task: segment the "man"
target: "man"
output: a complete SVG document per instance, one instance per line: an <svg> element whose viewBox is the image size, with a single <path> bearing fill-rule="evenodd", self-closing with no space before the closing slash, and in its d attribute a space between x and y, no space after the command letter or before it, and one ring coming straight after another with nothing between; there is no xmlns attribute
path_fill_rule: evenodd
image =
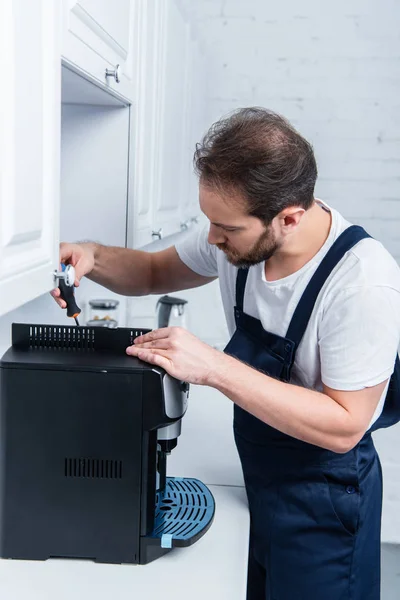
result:
<svg viewBox="0 0 400 600"><path fill-rule="evenodd" d="M203 285L218 277L231 339L224 354L212 348L180 328L162 328L139 338L126 353L165 368L171 375L191 383L215 387L234 402L234 431L245 479L251 518L248 583L248 600L377 600L380 596L380 526L382 485L380 465L369 430L398 421L400 409L385 401L400 338L400 269L379 241L369 238L361 228L351 227L338 212L313 197L317 170L312 148L281 116L261 108L242 109L215 124L195 151L195 164L200 182L200 207L210 222L208 231L201 231L170 248L154 254L127 249L104 247L93 243L61 245L61 260L76 266L77 286L83 274L118 293L129 295L159 294ZM53 293L61 306L65 306L57 290Z"/></svg>

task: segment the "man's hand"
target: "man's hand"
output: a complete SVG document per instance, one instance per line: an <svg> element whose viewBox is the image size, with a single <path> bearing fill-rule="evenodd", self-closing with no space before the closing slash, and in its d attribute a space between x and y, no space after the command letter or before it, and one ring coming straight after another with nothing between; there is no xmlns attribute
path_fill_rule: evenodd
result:
<svg viewBox="0 0 400 600"><path fill-rule="evenodd" d="M95 262L95 258L94 254L95 250L95 244L87 243L81 244L60 243L60 263L68 264L72 265L75 269L76 278L74 284L77 288L79 286L81 278L93 270ZM66 308L66 302L60 298L60 292L59 287L50 292L61 308Z"/></svg>
<svg viewBox="0 0 400 600"><path fill-rule="evenodd" d="M225 367L226 355L204 343L186 330L179 327L169 327L156 330L135 339L134 345L127 348L126 353L142 360L163 368L172 376L180 380L190 383L202 385L207 385L214 371Z"/></svg>

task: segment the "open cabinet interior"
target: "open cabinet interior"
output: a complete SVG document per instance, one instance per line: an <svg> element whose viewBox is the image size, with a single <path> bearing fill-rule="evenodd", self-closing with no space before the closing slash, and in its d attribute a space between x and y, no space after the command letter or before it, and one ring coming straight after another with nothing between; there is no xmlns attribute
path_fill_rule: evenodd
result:
<svg viewBox="0 0 400 600"><path fill-rule="evenodd" d="M61 179L60 240L69 242L89 240L112 246L126 246L128 195L128 170L130 119L131 108L114 97L68 69L64 67L62 73ZM85 278L76 291L76 298L83 311L83 324L89 319L88 304L89 299L108 298L117 298L120 302L119 309L119 325L125 325L125 298L106 290L97 284Z"/></svg>

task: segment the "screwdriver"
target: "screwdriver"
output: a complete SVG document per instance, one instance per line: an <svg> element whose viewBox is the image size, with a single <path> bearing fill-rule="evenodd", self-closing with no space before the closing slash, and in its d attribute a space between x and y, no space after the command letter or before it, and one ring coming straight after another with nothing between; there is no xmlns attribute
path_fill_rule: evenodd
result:
<svg viewBox="0 0 400 600"><path fill-rule="evenodd" d="M74 291L74 285L68 285L67 282L69 278L67 276L64 278L60 278L59 280L60 298L66 302L67 306L67 316L74 318L76 325L79 326L78 316L81 312L81 310L76 303ZM67 272L69 266L62 264L61 266L63 272Z"/></svg>

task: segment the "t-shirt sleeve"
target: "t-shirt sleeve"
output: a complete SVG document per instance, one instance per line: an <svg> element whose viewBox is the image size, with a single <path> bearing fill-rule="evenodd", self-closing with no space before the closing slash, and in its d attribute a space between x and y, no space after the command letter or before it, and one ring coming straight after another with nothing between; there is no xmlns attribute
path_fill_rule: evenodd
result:
<svg viewBox="0 0 400 600"><path fill-rule="evenodd" d="M319 327L319 340L322 382L333 389L352 391L374 386L388 379L393 371L400 338L400 295L397 290L386 286L358 286L338 292L326 306Z"/></svg>
<svg viewBox="0 0 400 600"><path fill-rule="evenodd" d="M197 273L206 277L214 277L218 276L218 269L216 255L216 247L208 243L208 227L206 227L192 231L181 241L174 245L181 260L192 270Z"/></svg>

